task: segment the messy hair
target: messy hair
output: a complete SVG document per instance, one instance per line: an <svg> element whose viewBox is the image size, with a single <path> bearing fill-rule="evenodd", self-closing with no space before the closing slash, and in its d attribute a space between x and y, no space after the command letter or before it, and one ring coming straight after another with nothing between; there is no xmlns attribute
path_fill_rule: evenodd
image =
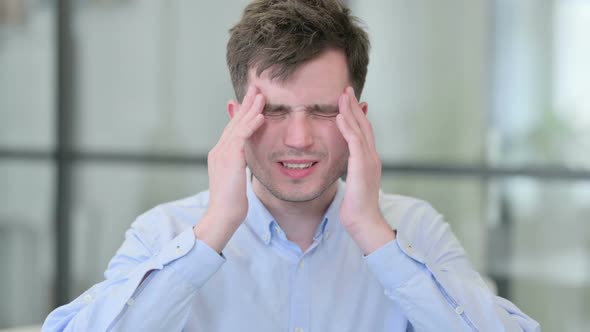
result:
<svg viewBox="0 0 590 332"><path fill-rule="evenodd" d="M343 51L346 57L351 82L356 94L359 98L365 81L369 59L368 55L370 44L367 34L361 26L360 20L351 14L350 10L338 0L256 0L247 6L240 21L230 31L230 37L227 47L226 58L236 98L242 101L247 85L249 68L256 68L256 75L260 76L268 68L271 80L285 81L304 63L320 55L323 51L333 48Z"/></svg>

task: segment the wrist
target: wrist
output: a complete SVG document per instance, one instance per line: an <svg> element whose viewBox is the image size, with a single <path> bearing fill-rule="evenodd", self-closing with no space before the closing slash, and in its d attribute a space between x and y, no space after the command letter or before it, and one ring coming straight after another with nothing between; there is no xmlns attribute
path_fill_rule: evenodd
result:
<svg viewBox="0 0 590 332"><path fill-rule="evenodd" d="M204 242L216 252L221 253L239 226L241 224L237 224L224 222L223 218L206 213L199 222L193 229L193 232L196 238Z"/></svg>
<svg viewBox="0 0 590 332"><path fill-rule="evenodd" d="M370 254L396 238L396 234L395 233L381 214L380 213L376 216L361 220L357 223L348 227L347 230L355 242L366 256Z"/></svg>

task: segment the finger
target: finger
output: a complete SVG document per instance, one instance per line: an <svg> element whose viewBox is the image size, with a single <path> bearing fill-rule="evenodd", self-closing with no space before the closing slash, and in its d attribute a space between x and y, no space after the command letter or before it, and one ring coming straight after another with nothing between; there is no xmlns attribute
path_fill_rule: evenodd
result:
<svg viewBox="0 0 590 332"><path fill-rule="evenodd" d="M371 123L367 118L365 121L365 125L366 129L364 130L367 144L368 144L371 149L376 150L375 138L372 124Z"/></svg>
<svg viewBox="0 0 590 332"><path fill-rule="evenodd" d="M247 124L243 123L239 126L235 126L232 130L222 136L216 146L219 151L225 151L228 155L232 155L234 157L224 157L228 160L232 159L236 157L243 158L243 152L246 141L258 130L264 122L264 117L262 114L258 114Z"/></svg>
<svg viewBox="0 0 590 332"><path fill-rule="evenodd" d="M347 87L346 90L347 94L349 95L350 101L351 112L360 128L367 143L372 149L375 149L375 143L373 129L371 124L368 118L362 109L357 99L352 87Z"/></svg>
<svg viewBox="0 0 590 332"><path fill-rule="evenodd" d="M256 94L253 99L252 103L248 109L248 112L253 112L251 113L257 114L262 113L263 108L266 103L266 99L262 93L256 93Z"/></svg>
<svg viewBox="0 0 590 332"><path fill-rule="evenodd" d="M264 122L264 116L261 114L257 114L249 123L245 130L244 135L245 133L245 138L248 139L261 127Z"/></svg>
<svg viewBox="0 0 590 332"><path fill-rule="evenodd" d="M260 119L264 117L261 114L265 100L264 96L261 94L257 94L254 99L252 105L241 120L236 124L235 130L237 135L244 139L249 138L261 124Z"/></svg>
<svg viewBox="0 0 590 332"><path fill-rule="evenodd" d="M349 107L354 118L360 129L363 129L361 125L361 121L364 116L362 110L359 105L355 95L354 92L353 88L349 86L345 89L345 93L347 94L349 102Z"/></svg>
<svg viewBox="0 0 590 332"><path fill-rule="evenodd" d="M251 85L248 89L246 94L243 99L241 104L240 105L240 110L248 110L251 106L255 97L257 94L257 89L255 86Z"/></svg>
<svg viewBox="0 0 590 332"><path fill-rule="evenodd" d="M337 114L336 120L337 126L347 143L351 157L356 157L362 155L363 151L363 143L359 135L350 127L349 122L347 122L342 114Z"/></svg>
<svg viewBox="0 0 590 332"><path fill-rule="evenodd" d="M257 91L258 91L256 87L250 86L246 95L243 99L243 104L239 105L238 110L234 117L230 121L224 130L224 132L232 132L235 126L239 126L239 123L244 122L248 123L250 120L256 116L256 114L249 115L249 110L252 106L258 95Z"/></svg>
<svg viewBox="0 0 590 332"><path fill-rule="evenodd" d="M247 123L250 121L259 114L263 112L262 111L264 107L266 101L264 95L257 93L255 96L251 105L247 111L243 121Z"/></svg>
<svg viewBox="0 0 590 332"><path fill-rule="evenodd" d="M340 96L339 101L339 109L340 113L350 129L358 135L362 135L361 130L352 112L350 105L350 97L346 92Z"/></svg>
<svg viewBox="0 0 590 332"><path fill-rule="evenodd" d="M252 86L251 85L248 89L246 94L242 100L242 103L237 105L237 109L236 109L233 117L230 123L234 123L240 121L240 120L245 114L249 108L250 108L257 91L256 87Z"/></svg>

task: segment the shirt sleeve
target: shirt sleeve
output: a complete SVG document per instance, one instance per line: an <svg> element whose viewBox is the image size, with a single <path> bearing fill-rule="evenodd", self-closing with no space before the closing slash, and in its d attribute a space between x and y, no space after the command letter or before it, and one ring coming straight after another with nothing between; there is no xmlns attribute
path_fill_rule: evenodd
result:
<svg viewBox="0 0 590 332"><path fill-rule="evenodd" d="M220 267L225 262L224 258L201 241L196 239L190 224L179 227L172 222L160 211L154 211L141 216L126 233L125 241L111 261L105 275L105 280L95 285L71 302L54 310L46 319L42 328L43 332L58 331L180 331L186 323L194 294ZM174 228L184 228L180 233Z"/></svg>
<svg viewBox="0 0 590 332"><path fill-rule="evenodd" d="M468 260L464 250L452 233L449 226L435 210L427 204L421 203L408 210L398 221L397 238L365 258L370 268L384 287L386 296L397 302L404 311L416 331L540 331L540 325L521 311L512 303L493 294Z"/></svg>

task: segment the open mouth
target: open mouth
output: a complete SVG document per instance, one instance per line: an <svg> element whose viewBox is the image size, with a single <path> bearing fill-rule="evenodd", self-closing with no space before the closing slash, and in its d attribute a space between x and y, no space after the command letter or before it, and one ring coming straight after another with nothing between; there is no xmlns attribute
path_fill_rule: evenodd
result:
<svg viewBox="0 0 590 332"><path fill-rule="evenodd" d="M280 169L281 173L292 179L301 179L305 178L309 176L316 170L316 166L318 163L318 161L306 160L287 160L278 162Z"/></svg>
<svg viewBox="0 0 590 332"><path fill-rule="evenodd" d="M284 167L288 169L300 170L309 168L318 162L295 163L293 162L280 162L280 164Z"/></svg>

